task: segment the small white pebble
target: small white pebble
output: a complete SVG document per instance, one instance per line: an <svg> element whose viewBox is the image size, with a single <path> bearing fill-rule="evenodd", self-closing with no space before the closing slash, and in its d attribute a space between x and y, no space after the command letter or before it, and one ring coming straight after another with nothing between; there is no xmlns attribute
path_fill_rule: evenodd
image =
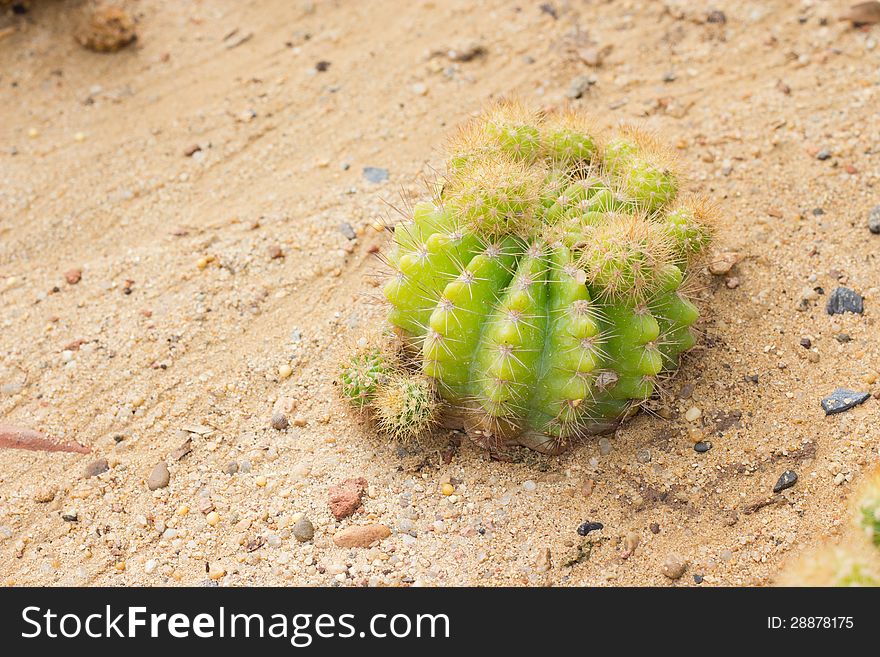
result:
<svg viewBox="0 0 880 657"><path fill-rule="evenodd" d="M690 422L694 422L701 417L702 413L701 409L695 406L690 407L685 414L685 419Z"/></svg>

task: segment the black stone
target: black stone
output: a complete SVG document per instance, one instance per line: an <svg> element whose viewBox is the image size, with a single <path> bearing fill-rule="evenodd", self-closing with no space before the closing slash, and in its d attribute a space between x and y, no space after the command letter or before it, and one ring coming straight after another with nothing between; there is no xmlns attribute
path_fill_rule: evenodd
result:
<svg viewBox="0 0 880 657"><path fill-rule="evenodd" d="M778 493L793 486L797 482L798 478L797 474L791 470L786 470L779 478L773 489L773 493Z"/></svg>
<svg viewBox="0 0 880 657"><path fill-rule="evenodd" d="M694 450L699 453L704 453L709 451L712 447L712 443L707 441L701 441L694 444Z"/></svg>
<svg viewBox="0 0 880 657"><path fill-rule="evenodd" d="M588 535L592 531L596 531L600 530L604 528L603 524L598 522L590 522L588 521L583 523L578 527L577 532L579 535L584 536Z"/></svg>
<svg viewBox="0 0 880 657"><path fill-rule="evenodd" d="M816 156L818 160L819 160L823 161L828 159L832 156L831 152L827 149L822 149Z"/></svg>
<svg viewBox="0 0 880 657"><path fill-rule="evenodd" d="M850 335L846 333L842 333L835 335L835 339L842 344L852 341L852 339Z"/></svg>
<svg viewBox="0 0 880 657"><path fill-rule="evenodd" d="M854 391L842 388L838 388L831 395L821 400L821 405L827 415L839 413L850 409L864 402L871 397L870 393Z"/></svg>
<svg viewBox="0 0 880 657"><path fill-rule="evenodd" d="M812 345L811 340L805 337L800 339L800 345L806 349L809 349Z"/></svg>
<svg viewBox="0 0 880 657"><path fill-rule="evenodd" d="M695 583L697 584L701 584L704 580L703 576L694 573L693 578Z"/></svg>
<svg viewBox="0 0 880 657"><path fill-rule="evenodd" d="M864 305L862 296L853 290L845 287L837 287L829 296L826 306L826 310L829 315L838 314L849 312L860 314L864 313Z"/></svg>
<svg viewBox="0 0 880 657"><path fill-rule="evenodd" d="M726 15L723 11L719 10L710 10L707 15L707 19L706 19L708 23L725 24L727 21Z"/></svg>

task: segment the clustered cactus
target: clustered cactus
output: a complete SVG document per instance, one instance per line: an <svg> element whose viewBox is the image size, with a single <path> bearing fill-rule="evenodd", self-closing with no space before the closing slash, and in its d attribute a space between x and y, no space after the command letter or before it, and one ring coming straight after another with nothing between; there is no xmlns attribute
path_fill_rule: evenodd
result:
<svg viewBox="0 0 880 657"><path fill-rule="evenodd" d="M604 431L653 394L662 377L677 368L679 355L696 343L691 327L699 312L681 291L689 265L705 248L711 238L713 211L707 202L679 192L681 182L669 152L652 137L637 129L624 128L606 139L580 112L562 112L545 115L509 101L493 105L478 119L464 126L449 144L446 172L437 183L434 200L416 204L411 219L396 225L388 261L393 271L382 291L391 306L389 321L406 341L420 371L417 388L430 384L442 400L444 421L460 423L479 442L492 449L515 443L546 452L561 452L575 436ZM343 367L343 391L358 404L380 402L376 410L389 434L403 435L377 393L365 393L350 381L370 377L370 365L356 360Z"/></svg>
<svg viewBox="0 0 880 657"><path fill-rule="evenodd" d="M784 570L780 579L782 584L798 586L880 586L880 466L867 479L855 497L851 531L841 541L839 545L823 544L791 564Z"/></svg>

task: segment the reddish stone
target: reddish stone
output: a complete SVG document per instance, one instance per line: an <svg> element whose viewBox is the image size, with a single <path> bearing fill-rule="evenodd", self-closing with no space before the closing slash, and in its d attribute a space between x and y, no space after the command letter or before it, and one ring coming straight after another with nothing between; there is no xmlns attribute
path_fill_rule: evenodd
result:
<svg viewBox="0 0 880 657"><path fill-rule="evenodd" d="M338 521L353 514L361 505L361 499L367 487L367 481L362 477L347 479L340 484L330 487L328 495L328 501L331 512Z"/></svg>

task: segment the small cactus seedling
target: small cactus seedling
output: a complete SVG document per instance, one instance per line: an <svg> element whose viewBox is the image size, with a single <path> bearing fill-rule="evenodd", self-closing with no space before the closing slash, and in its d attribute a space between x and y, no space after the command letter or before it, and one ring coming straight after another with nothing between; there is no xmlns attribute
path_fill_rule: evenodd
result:
<svg viewBox="0 0 880 657"><path fill-rule="evenodd" d="M381 431L390 437L401 440L410 440L427 432L436 423L438 407L432 382L425 377L416 376L403 372L397 372L392 374L378 386L373 404Z"/></svg>
<svg viewBox="0 0 880 657"><path fill-rule="evenodd" d="M606 140L581 113L544 115L505 101L490 108L481 118L465 126L450 142L446 173L438 183L436 199L416 204L411 220L396 225L388 259L393 271L383 290L391 306L389 321L407 340L423 375L431 379L445 403L445 421L457 421L489 449L517 443L546 452L559 452L576 436L608 430L637 404L652 396L661 377L677 368L679 355L694 345L692 329L699 311L681 292L688 265L704 250L711 236L713 212L707 202L679 194L680 178L667 151L643 132L629 128Z"/></svg>
<svg viewBox="0 0 880 657"><path fill-rule="evenodd" d="M343 365L340 372L340 381L342 394L357 408L363 408L373 400L380 382L389 372L389 366L385 355L380 348L367 348L356 354Z"/></svg>

